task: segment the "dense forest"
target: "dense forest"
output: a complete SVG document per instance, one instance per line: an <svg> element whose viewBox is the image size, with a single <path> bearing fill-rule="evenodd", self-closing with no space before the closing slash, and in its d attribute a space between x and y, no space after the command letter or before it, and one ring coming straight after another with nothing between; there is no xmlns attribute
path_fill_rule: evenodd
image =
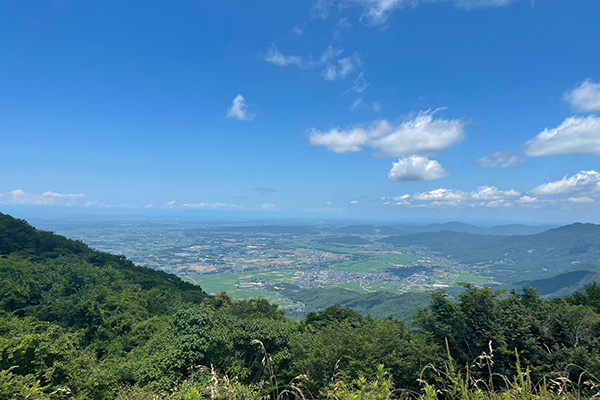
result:
<svg viewBox="0 0 600 400"><path fill-rule="evenodd" d="M411 325L392 318L383 320L366 317L345 307L333 306L299 321L287 318L278 307L263 300L234 301L226 295L209 296L199 287L184 282L175 276L134 265L125 258L92 250L83 243L37 230L24 221L0 213L0 399L258 399L297 398L368 399L408 398L515 399L563 397L589 398L600 392L600 285L589 284L583 292L552 300L542 299L534 289L506 292L468 286L455 299L440 291L431 293L429 306L419 310Z"/></svg>

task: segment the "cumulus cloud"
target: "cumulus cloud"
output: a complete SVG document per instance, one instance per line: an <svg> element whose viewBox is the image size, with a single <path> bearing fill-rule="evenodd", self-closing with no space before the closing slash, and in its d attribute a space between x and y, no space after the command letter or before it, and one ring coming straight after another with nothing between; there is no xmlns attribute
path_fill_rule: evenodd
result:
<svg viewBox="0 0 600 400"><path fill-rule="evenodd" d="M523 157L509 150L501 150L481 158L476 161L481 167L486 168L514 168L523 164Z"/></svg>
<svg viewBox="0 0 600 400"><path fill-rule="evenodd" d="M281 210L277 208L275 204L271 203L265 203L263 204L255 207L255 210L259 211L276 212L281 211Z"/></svg>
<svg viewBox="0 0 600 400"><path fill-rule="evenodd" d="M354 200L350 201L351 206L352 205L356 205L360 203L356 200Z"/></svg>
<svg viewBox="0 0 600 400"><path fill-rule="evenodd" d="M537 196L542 196L561 195L566 194L570 195L577 194L600 194L600 173L593 170L589 171L582 171L573 175L564 177L560 180L546 183L538 186L536 188L532 189L530 193Z"/></svg>
<svg viewBox="0 0 600 400"><path fill-rule="evenodd" d="M530 156L551 156L581 154L589 154L600 155L600 118L595 116L581 117L568 117L559 127L551 129L547 128L536 137L525 144L525 153Z"/></svg>
<svg viewBox="0 0 600 400"><path fill-rule="evenodd" d="M217 203L199 203L191 204L189 203L183 204L183 207L187 209L215 210L226 211L237 210L241 210L245 208L244 206L234 205L236 204L221 203L215 202Z"/></svg>
<svg viewBox="0 0 600 400"><path fill-rule="evenodd" d="M313 128L307 131L312 145L323 146L332 151L338 153L357 152L367 145L376 151L378 155L402 157L412 155L428 156L443 151L462 140L465 135L464 127L465 123L461 120L451 120L440 118L434 118L435 112L427 111L422 111L415 117L397 124L391 123L385 120L377 120L366 126L356 126L346 129L334 128L324 133Z"/></svg>
<svg viewBox="0 0 600 400"><path fill-rule="evenodd" d="M525 207L538 209L544 207L563 208L584 207L591 204L597 204L600 199L600 173L593 171L582 171L570 176L566 176L559 180L542 184L524 193L514 189L501 190L494 186L480 186L476 190L466 191L456 189L440 188L430 191L393 197L384 197L380 199L385 205L393 205L414 208L474 208L481 207L492 208Z"/></svg>
<svg viewBox="0 0 600 400"><path fill-rule="evenodd" d="M589 78L578 86L571 90L566 92L563 97L571 106L575 110L581 112L589 112L600 111L600 82L596 83Z"/></svg>
<svg viewBox="0 0 600 400"><path fill-rule="evenodd" d="M81 206L85 195L83 194L66 194L50 191L40 194L29 193L19 189L6 193L0 193L0 205L18 205L41 206L64 206L68 207L75 206Z"/></svg>
<svg viewBox="0 0 600 400"><path fill-rule="evenodd" d="M450 174L437 161L428 159L427 157L419 156L412 156L410 157L402 158L393 164L392 168L388 175L388 178L393 181L431 181L445 178Z"/></svg>
<svg viewBox="0 0 600 400"><path fill-rule="evenodd" d="M447 201L456 202L461 201L465 199L467 195L465 192L459 190L439 188L431 191L416 194L411 197L416 200L429 201Z"/></svg>
<svg viewBox="0 0 600 400"><path fill-rule="evenodd" d="M236 119L242 121L249 121L253 120L257 113L250 112L247 104L244 98L240 93L234 99L232 105L227 112L227 117Z"/></svg>
<svg viewBox="0 0 600 400"><path fill-rule="evenodd" d="M481 186L475 191L471 192L471 198L475 200L497 200L520 196L521 193L513 189L508 190L504 191L497 188L493 186Z"/></svg>
<svg viewBox="0 0 600 400"><path fill-rule="evenodd" d="M177 201L174 200L170 201L166 203L161 207L165 208L173 208L176 202Z"/></svg>
<svg viewBox="0 0 600 400"><path fill-rule="evenodd" d="M456 208L473 207L490 207L494 208L503 207L510 207L514 205L514 200L522 194L514 189L506 190L501 190L494 186L482 186L470 192L454 189L440 188L426 192L418 193L411 195L407 194L387 199L384 198L388 204L417 208L447 208L452 207Z"/></svg>
<svg viewBox="0 0 600 400"><path fill-rule="evenodd" d="M320 132L313 128L308 131L310 139L310 143L315 146L323 146L332 151L341 154L341 153L356 152L362 150L362 146L366 145L369 140L369 132L362 128L358 127L345 131L334 128L326 132Z"/></svg>

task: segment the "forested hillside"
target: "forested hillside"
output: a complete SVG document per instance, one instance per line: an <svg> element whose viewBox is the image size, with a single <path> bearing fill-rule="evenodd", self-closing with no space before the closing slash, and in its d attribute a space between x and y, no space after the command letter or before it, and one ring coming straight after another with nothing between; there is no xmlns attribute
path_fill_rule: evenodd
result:
<svg viewBox="0 0 600 400"><path fill-rule="evenodd" d="M429 307L420 310L411 326L392 318L380 321L336 305L298 321L286 318L281 310L264 300L233 301L226 295L209 296L198 287L184 282L175 276L135 266L125 258L95 251L81 243L35 229L25 222L0 213L0 399L182 399L329 398L336 399L437 398L534 398L534 394L546 398L564 395L589 398L600 390L600 288L596 283L564 299L544 300L532 289L509 293L469 287L454 300L442 292L432 292Z"/></svg>
<svg viewBox="0 0 600 400"><path fill-rule="evenodd" d="M380 239L380 242L397 246L405 246L409 245L424 246L432 250L441 252L463 262L474 265L488 265L491 273L504 282L515 282L522 284L542 278L548 279L567 272L585 270L596 281L600 275L600 225L576 223L533 235L501 236L484 235L446 231L400 236L391 236Z"/></svg>

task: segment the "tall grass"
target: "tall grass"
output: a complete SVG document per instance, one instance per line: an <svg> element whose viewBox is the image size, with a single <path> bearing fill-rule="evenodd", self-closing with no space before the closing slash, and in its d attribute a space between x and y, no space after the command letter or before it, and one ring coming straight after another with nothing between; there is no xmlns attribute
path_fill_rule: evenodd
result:
<svg viewBox="0 0 600 400"><path fill-rule="evenodd" d="M600 400L600 381L586 371L581 371L575 381L569 378L578 367L571 365L564 371L550 374L538 382L533 382L528 368L523 369L518 352L515 351L515 375L510 377L494 372L494 348L490 340L488 351L484 352L471 363L460 368L451 355L449 346L446 341L447 358L441 367L430 365L423 369L418 380L421 387L420 392L396 388L393 381L383 365L379 365L375 376L372 380L362 376L351 382L341 379L337 373L328 386L322 389L316 398L303 388L302 382L309 380L308 376L302 375L283 385L278 383L271 358L261 341L252 341L262 349L263 379L252 385L241 384L237 379L218 374L213 367L196 367L190 378L175 388L169 393L159 393L141 388L123 388L116 399L121 400L195 400L200 399L223 400L267 400L299 399L364 400L575 400ZM479 373L474 375L475 368Z"/></svg>

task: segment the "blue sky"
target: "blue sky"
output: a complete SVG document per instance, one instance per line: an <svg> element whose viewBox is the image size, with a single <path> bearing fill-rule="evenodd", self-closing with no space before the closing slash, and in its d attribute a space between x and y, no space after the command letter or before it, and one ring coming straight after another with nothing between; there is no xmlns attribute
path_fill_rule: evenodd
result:
<svg viewBox="0 0 600 400"><path fill-rule="evenodd" d="M0 210L19 215L65 213L118 213L229 218L462 219L548 221L600 221L600 56L598 49L600 4L597 0L382 0L146 1L142 2L54 0L25 1L7 0L0 3Z"/></svg>

